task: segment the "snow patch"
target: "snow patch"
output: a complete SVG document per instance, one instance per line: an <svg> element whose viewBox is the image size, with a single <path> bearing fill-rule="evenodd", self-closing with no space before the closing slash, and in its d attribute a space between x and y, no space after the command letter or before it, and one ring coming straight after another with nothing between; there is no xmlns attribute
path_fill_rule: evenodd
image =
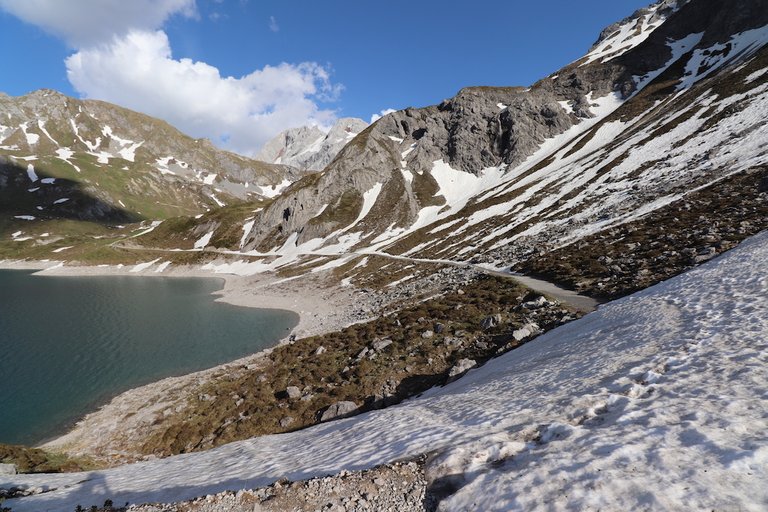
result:
<svg viewBox="0 0 768 512"><path fill-rule="evenodd" d="M159 261L160 261L160 258L159 258L149 262L137 264L129 271L132 273L137 273L146 270Z"/></svg>
<svg viewBox="0 0 768 512"><path fill-rule="evenodd" d="M25 136L28 145L31 146L37 144L40 138L38 134L28 132L28 123L24 123L20 124L20 128L21 128Z"/></svg>
<svg viewBox="0 0 768 512"><path fill-rule="evenodd" d="M33 182L37 182L39 178L38 177L32 164L28 164L27 168L27 172L29 179Z"/></svg>
<svg viewBox="0 0 768 512"><path fill-rule="evenodd" d="M212 231L204 235L194 243L194 248L200 250L201 250L208 246L209 243L214 233L214 231Z"/></svg>
<svg viewBox="0 0 768 512"><path fill-rule="evenodd" d="M268 187L264 186L257 186L260 195L269 198L273 198L277 196L286 188L293 182L284 178L283 181L279 184Z"/></svg>
<svg viewBox="0 0 768 512"><path fill-rule="evenodd" d="M243 232L239 245L241 249L245 246L248 236L253 228L255 221L254 219L250 219L245 222L242 228Z"/></svg>

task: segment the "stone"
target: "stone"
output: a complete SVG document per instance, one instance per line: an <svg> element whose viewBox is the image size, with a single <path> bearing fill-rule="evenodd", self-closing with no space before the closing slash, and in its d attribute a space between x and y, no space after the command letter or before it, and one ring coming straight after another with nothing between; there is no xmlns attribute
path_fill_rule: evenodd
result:
<svg viewBox="0 0 768 512"><path fill-rule="evenodd" d="M357 361L359 361L363 359L369 353L369 349L366 347L359 352L355 359Z"/></svg>
<svg viewBox="0 0 768 512"><path fill-rule="evenodd" d="M373 342L372 347L376 352L379 352L383 350L393 344L392 340L388 338L384 338L386 339L377 340Z"/></svg>
<svg viewBox="0 0 768 512"><path fill-rule="evenodd" d="M17 474L17 470L15 465L11 464L3 463L4 464L0 464L0 475L13 475Z"/></svg>
<svg viewBox="0 0 768 512"><path fill-rule="evenodd" d="M477 362L471 359L461 359L451 368L448 375L450 379L461 375L465 373L470 369L476 366Z"/></svg>
<svg viewBox="0 0 768 512"><path fill-rule="evenodd" d="M513 338L517 341L521 341L526 338L532 335L537 334L540 330L537 324L531 323L527 323L522 328L512 331Z"/></svg>
<svg viewBox="0 0 768 512"><path fill-rule="evenodd" d="M293 400L298 399L301 397L301 392L299 388L295 386L289 386L288 388L287 386L285 393L287 394L288 398Z"/></svg>
<svg viewBox="0 0 768 512"><path fill-rule="evenodd" d="M357 411L358 407L354 402L348 401L343 401L332 404L321 414L320 421L323 422L328 421L333 419L342 418Z"/></svg>
<svg viewBox="0 0 768 512"><path fill-rule="evenodd" d="M314 355L317 356L318 356L326 352L327 350L324 346L320 346L315 350Z"/></svg>
<svg viewBox="0 0 768 512"><path fill-rule="evenodd" d="M433 337L434 336L434 332L431 330L425 330L421 335L422 338L424 339L428 339Z"/></svg>
<svg viewBox="0 0 768 512"><path fill-rule="evenodd" d="M287 417L282 418L279 423L281 428L286 428L293 424L295 420L294 418L290 416L285 416Z"/></svg>
<svg viewBox="0 0 768 512"><path fill-rule="evenodd" d="M484 330L488 330L500 324L501 322L501 315L497 314L496 315L488 316L484 318L481 322L481 328Z"/></svg>

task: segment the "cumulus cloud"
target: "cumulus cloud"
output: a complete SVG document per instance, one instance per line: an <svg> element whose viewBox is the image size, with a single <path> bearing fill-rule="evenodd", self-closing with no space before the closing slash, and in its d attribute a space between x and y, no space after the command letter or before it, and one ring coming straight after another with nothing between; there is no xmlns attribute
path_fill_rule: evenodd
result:
<svg viewBox="0 0 768 512"><path fill-rule="evenodd" d="M86 47L109 41L114 37L121 37L133 30L151 30L159 28L170 16L177 14L189 17L197 17L195 0L9 0L0 0L0 7L24 21L37 26L54 35L62 38L74 48Z"/></svg>
<svg viewBox="0 0 768 512"><path fill-rule="evenodd" d="M187 59L174 59L167 35L161 31L133 31L123 38L116 39L110 44L81 50L66 59L68 78L75 88L86 97L102 99L162 118L190 135L208 137L221 146L245 154L255 153L265 141L286 128L307 124L327 126L336 118L334 112L320 109L314 99L319 96L330 97L337 95L340 88L332 84L325 68L314 63L286 64L265 67L240 78L221 76L218 69L208 64Z"/></svg>
<svg viewBox="0 0 768 512"><path fill-rule="evenodd" d="M370 124L372 124L383 117L391 113L396 112L396 110L394 109L389 108L382 110L377 114L373 114L370 119Z"/></svg>
<svg viewBox="0 0 768 512"><path fill-rule="evenodd" d="M337 101L342 85L331 83L328 68L312 63L269 65L240 77L222 76L217 68L209 64L188 59L174 59L167 34L161 29L167 19L175 15L199 18L194 0L0 0L0 8L63 39L76 50L66 61L67 75L75 90L83 97L111 102L167 121L189 135L208 138L221 147L247 155L253 154L270 138L288 128L311 124L327 129L335 119L335 111L320 108L319 103ZM270 17L270 30L279 30L276 19Z"/></svg>

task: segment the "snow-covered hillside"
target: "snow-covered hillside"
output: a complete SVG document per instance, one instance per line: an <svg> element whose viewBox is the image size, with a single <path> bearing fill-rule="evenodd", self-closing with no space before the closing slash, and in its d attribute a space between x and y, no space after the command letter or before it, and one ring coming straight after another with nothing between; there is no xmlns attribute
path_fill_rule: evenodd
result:
<svg viewBox="0 0 768 512"><path fill-rule="evenodd" d="M0 476L0 487L36 487L42 494L6 502L15 511L70 511L78 504L100 504L109 497L116 503L178 500L227 489L262 486L283 477L298 479L366 467L426 452L435 453L427 472L434 485L440 483L453 490L441 505L444 510L609 510L668 509L764 510L768 500L768 417L765 412L768 407L768 279L762 271L768 266L768 234L760 234L734 250L686 274L600 308L597 312L550 332L466 375L456 382L398 406L288 434L269 436L233 443L214 450L84 474Z"/></svg>
<svg viewBox="0 0 768 512"><path fill-rule="evenodd" d="M4 176L0 181L0 193L7 189L30 169L43 178L42 184L31 178L13 191L16 206L36 201L42 208L37 211L13 211L17 214L35 213L45 218L56 219L59 208L46 208L48 185L44 179L52 179L79 189L116 209L122 209L144 218L162 218L172 215L195 213L245 200L257 200L276 195L300 175L286 166L268 164L218 149L210 141L188 137L164 122L105 102L75 99L50 90L40 90L21 97L11 97L0 93L0 164ZM80 211L82 220L92 220L87 211ZM70 215L78 213L77 207L69 205Z"/></svg>
<svg viewBox="0 0 768 512"><path fill-rule="evenodd" d="M730 6L712 0L664 1L639 12L608 30L587 56L527 88L469 87L440 105L391 113L352 140L322 174L298 182L255 216L240 248L258 254L279 253L340 255L374 250L411 257L467 261L480 256L506 266L528 256L534 247L558 247L606 228L631 221L735 174L768 164L764 115L768 101L768 33L766 12L751 0L740 0Z"/></svg>

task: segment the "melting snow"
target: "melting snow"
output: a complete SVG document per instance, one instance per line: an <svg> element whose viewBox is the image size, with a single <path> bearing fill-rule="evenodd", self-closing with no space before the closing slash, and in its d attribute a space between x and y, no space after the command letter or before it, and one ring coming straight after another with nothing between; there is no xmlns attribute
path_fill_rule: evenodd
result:
<svg viewBox="0 0 768 512"><path fill-rule="evenodd" d="M762 69L752 73L746 77L745 81L746 83L750 83L754 81L768 73L768 68L763 68L765 69Z"/></svg>
<svg viewBox="0 0 768 512"><path fill-rule="evenodd" d="M242 227L243 233L238 247L242 249L244 247L248 237L255 223L255 219L248 219Z"/></svg>
<svg viewBox="0 0 768 512"><path fill-rule="evenodd" d="M648 38L652 32L662 24L665 19L658 19L653 22L650 21L657 13L658 4L650 7L650 12L637 19L632 19L621 25L616 31L601 42L600 44L587 54L587 60L581 64L582 66L598 60L605 62L619 56L636 47Z"/></svg>
<svg viewBox="0 0 768 512"><path fill-rule="evenodd" d="M150 227L147 228L136 234L130 237L134 238L145 235L151 232L163 222L161 221L152 221Z"/></svg>
<svg viewBox="0 0 768 512"><path fill-rule="evenodd" d="M28 123L21 123L20 126L26 138L27 143L31 146L37 144L39 140L40 136L38 134L30 133L28 131Z"/></svg>
<svg viewBox="0 0 768 512"><path fill-rule="evenodd" d="M706 77L730 62L738 58L746 58L764 46L768 40L768 26L748 31L733 36L729 42L724 44L716 44L706 49L696 49L687 64L683 80L678 86L678 90L688 89L696 82Z"/></svg>
<svg viewBox="0 0 768 512"><path fill-rule="evenodd" d="M32 221L36 219L36 217L29 215L17 215L19 216L14 216L14 218L22 220Z"/></svg>
<svg viewBox="0 0 768 512"><path fill-rule="evenodd" d="M211 192L210 197L219 207L223 207L227 205L221 201L212 193Z"/></svg>
<svg viewBox="0 0 768 512"><path fill-rule="evenodd" d="M269 198L273 198L280 194L280 193L292 183L290 180L284 179L280 184L269 186L271 187L263 186L257 186L260 195Z"/></svg>
<svg viewBox="0 0 768 512"><path fill-rule="evenodd" d="M44 121L40 119L38 119L37 123L39 128L46 136L52 142L56 145L59 146L60 144L54 139L53 138L47 130L46 130Z"/></svg>
<svg viewBox="0 0 768 512"><path fill-rule="evenodd" d="M194 248L197 249L201 250L205 248L209 243L215 231L211 231L203 236L194 243Z"/></svg>
<svg viewBox="0 0 768 512"><path fill-rule="evenodd" d="M129 271L132 273L136 273L141 272L147 269L153 265L161 259L159 258L149 262L137 264Z"/></svg>
<svg viewBox="0 0 768 512"><path fill-rule="evenodd" d="M32 182L36 182L39 179L32 164L28 164L27 169L27 173L29 178Z"/></svg>

